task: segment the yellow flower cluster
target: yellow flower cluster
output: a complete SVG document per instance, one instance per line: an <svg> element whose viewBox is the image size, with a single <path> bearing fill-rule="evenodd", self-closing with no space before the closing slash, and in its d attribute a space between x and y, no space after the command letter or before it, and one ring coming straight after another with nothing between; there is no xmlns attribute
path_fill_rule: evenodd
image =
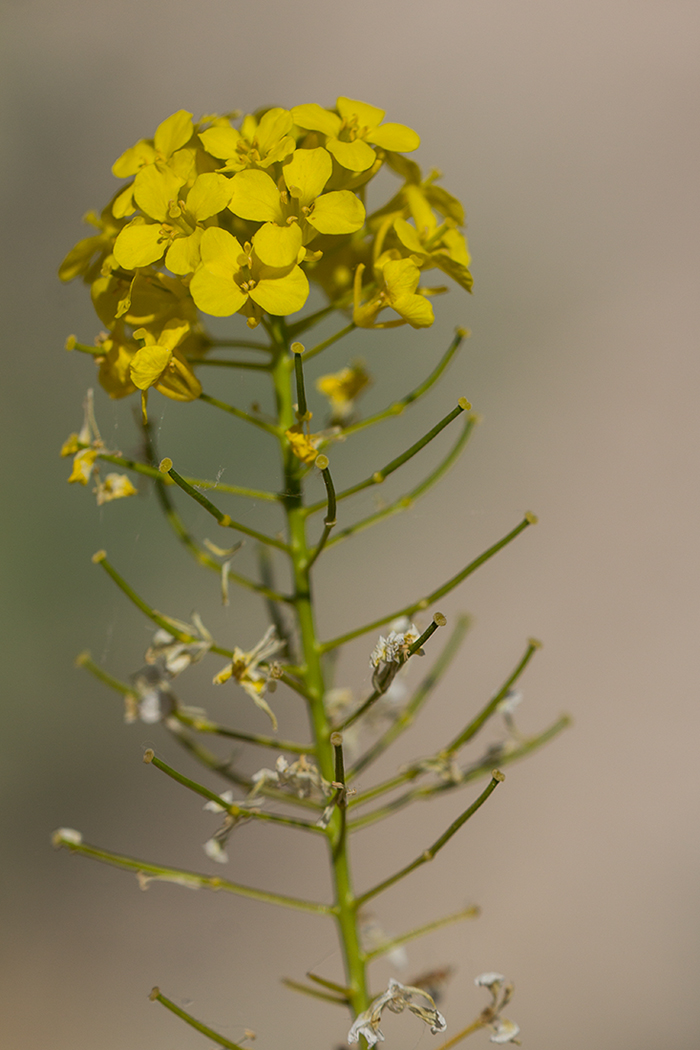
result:
<svg viewBox="0 0 700 1050"><path fill-rule="evenodd" d="M65 281L81 276L90 285L94 307L106 330L98 344L99 381L113 398L141 390L144 406L151 386L174 400L195 400L202 391L191 365L208 350L201 314L223 317L241 313L253 328L266 316L288 316L302 310L308 298L310 281L316 283L336 307L350 311L359 327L430 326L434 316L428 296L444 289L419 288L421 271L437 267L469 291L471 284L462 205L436 183L437 171L425 179L417 165L401 155L420 146L418 134L406 126L384 121L384 110L341 96L332 110L313 104L268 109L247 116L235 127L236 114L204 116L196 123L189 112L179 110L160 124L153 138L139 141L114 162L113 175L127 181L101 213L85 216L98 232L76 244L58 270ZM365 206L367 185L385 163L405 184L388 203L368 215ZM394 310L394 319L377 320L384 309Z"/></svg>

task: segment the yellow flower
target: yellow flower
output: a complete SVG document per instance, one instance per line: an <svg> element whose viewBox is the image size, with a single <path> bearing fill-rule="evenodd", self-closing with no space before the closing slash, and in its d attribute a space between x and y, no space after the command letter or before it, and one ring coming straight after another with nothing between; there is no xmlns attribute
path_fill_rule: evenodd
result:
<svg viewBox="0 0 700 1050"><path fill-rule="evenodd" d="M371 380L362 363L357 362L351 366L344 368L340 372L319 377L316 382L316 388L330 400L332 412L332 422L344 423L350 417L354 409L354 401L365 388L370 384Z"/></svg>
<svg viewBox="0 0 700 1050"><path fill-rule="evenodd" d="M274 224L281 231L276 235L282 238L291 224L298 224L301 231L301 243L308 244L319 234L346 235L360 229L365 221L365 209L358 197L350 190L339 190L323 193L324 188L332 174L333 167L330 155L324 148L295 150L290 160L283 165L282 174L286 189L281 190L271 176L263 171L250 169L237 173L231 181L232 188L229 209L242 219Z"/></svg>
<svg viewBox="0 0 700 1050"><path fill-rule="evenodd" d="M431 326L434 320L433 308L425 296L416 292L420 277L420 270L411 259L393 258L391 252L387 252L375 264L374 270L380 287L368 302L362 304L362 274L365 268L362 264L358 265L355 275L353 320L358 327L371 328L389 328L408 323L415 328ZM385 307L390 307L400 315L400 319L376 323L376 317Z"/></svg>
<svg viewBox="0 0 700 1050"><path fill-rule="evenodd" d="M282 648L285 644L277 638L274 626L272 626L252 650L247 652L235 646L231 663L222 669L213 679L213 684L222 684L232 678L238 683L253 700L258 707L266 713L271 720L275 731L277 727L276 717L263 697L270 677L269 668L260 669L260 664Z"/></svg>
<svg viewBox="0 0 700 1050"><path fill-rule="evenodd" d="M174 319L166 323L157 339L147 328L141 328L134 332L134 339L145 341L145 345L135 353L130 365L130 376L134 385L142 391L142 409L145 422L148 391L152 386L171 399L182 401L190 401L198 398L202 391L201 385L194 375L181 352L177 348L189 331L189 324L178 319Z"/></svg>
<svg viewBox="0 0 700 1050"><path fill-rule="evenodd" d="M253 237L252 242L242 247L236 238L224 230L214 227L205 230L200 245L202 261L191 280L190 291L195 304L204 312L216 316L229 316L239 311L248 315L253 326L258 323L262 312L283 316L297 312L305 304L309 290L308 280L297 262L302 252L300 232L296 224L285 228L281 238L278 228L267 222Z"/></svg>
<svg viewBox="0 0 700 1050"><path fill-rule="evenodd" d="M95 359L99 365L98 380L105 391L115 400L129 395L134 392L136 388L131 378L130 369L131 363L139 348L138 344L132 339L128 339L124 336L122 327L118 326L116 330L99 343L102 353Z"/></svg>
<svg viewBox="0 0 700 1050"><path fill-rule="evenodd" d="M317 447L322 435L308 435L303 431L304 423L299 421L284 433L290 444L293 454L304 463L313 465L318 455Z"/></svg>
<svg viewBox="0 0 700 1050"><path fill-rule="evenodd" d="M219 171L240 171L246 168L268 168L273 164L282 161L294 151L296 143L289 133L293 126L293 119L288 110L276 107L267 111L259 120L251 114L244 118L240 131L223 122L200 133L199 138L206 152L215 158L225 160L225 166Z"/></svg>
<svg viewBox="0 0 700 1050"><path fill-rule="evenodd" d="M72 472L68 479L69 484L77 482L83 485L87 485L93 472L98 454L100 450L93 448L86 448L78 451L74 458Z"/></svg>
<svg viewBox="0 0 700 1050"><path fill-rule="evenodd" d="M404 125L392 123L382 124L386 112L361 101L339 96L336 103L337 114L313 103L294 107L291 112L295 122L299 127L326 135L325 147L342 167L357 172L367 171L375 163L376 155L371 145L376 145L383 149L398 152L409 152L418 148L420 139L416 132Z"/></svg>
<svg viewBox="0 0 700 1050"><path fill-rule="evenodd" d="M119 179L136 175L136 179L117 196L112 208L114 216L118 218L134 213L136 203L142 207L137 198L141 186L145 186L144 193L148 195L148 187L153 185L152 175L143 180L143 173L154 168L158 177L155 181L167 182L177 180L177 189L188 179L194 160L193 150L186 151L182 148L189 142L194 133L192 114L180 109L159 125L152 140L140 140L117 159L112 168L113 175Z"/></svg>
<svg viewBox="0 0 700 1050"><path fill-rule="evenodd" d="M98 506L116 499L123 498L137 494L137 490L133 485L127 475L115 473L111 473L106 476L104 481L98 479L98 483L94 491L96 494Z"/></svg>
<svg viewBox="0 0 700 1050"><path fill-rule="evenodd" d="M128 270L147 266L160 260L165 252L165 264L170 271L176 274L192 273L200 262L199 243L204 231L203 222L224 209L229 202L232 184L225 176L215 173L205 173L197 177L188 192L182 189L182 183L173 175L152 165L140 172L141 183L135 190L136 200L145 216L137 216L121 231L114 245L114 256L117 264Z"/></svg>
<svg viewBox="0 0 700 1050"><path fill-rule="evenodd" d="M111 213L111 206L108 205L98 217L95 212L88 212L84 217L84 221L95 227L100 232L78 242L68 253L59 268L58 273L60 279L65 282L71 281L81 274L88 283L97 277L105 261L112 254L114 242L122 224L114 220Z"/></svg>

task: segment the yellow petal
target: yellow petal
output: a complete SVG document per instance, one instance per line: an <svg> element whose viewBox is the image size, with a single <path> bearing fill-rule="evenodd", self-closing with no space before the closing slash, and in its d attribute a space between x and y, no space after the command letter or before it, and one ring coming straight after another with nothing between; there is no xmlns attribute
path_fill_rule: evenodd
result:
<svg viewBox="0 0 700 1050"><path fill-rule="evenodd" d="M394 221L394 228L401 242L409 251L423 256L426 254L426 250L420 238L416 229L403 219L399 218Z"/></svg>
<svg viewBox="0 0 700 1050"><path fill-rule="evenodd" d="M80 451L74 457L72 472L68 479L69 484L77 482L86 486L92 473L92 470L99 451L88 448Z"/></svg>
<svg viewBox="0 0 700 1050"><path fill-rule="evenodd" d="M180 357L180 351L175 351L168 365L155 386L158 391L172 399L185 402L194 400L199 397L202 391L201 385L184 358Z"/></svg>
<svg viewBox="0 0 700 1050"><path fill-rule="evenodd" d="M252 241L256 256L265 266L276 268L286 268L293 265L296 261L302 244L302 234L298 223L282 226L271 223L265 223L255 234Z"/></svg>
<svg viewBox="0 0 700 1050"><path fill-rule="evenodd" d="M294 106L291 112L295 124L304 129L317 131L330 136L336 136L341 128L341 121L337 115L315 103Z"/></svg>
<svg viewBox="0 0 700 1050"><path fill-rule="evenodd" d="M109 347L99 367L98 380L103 388L112 399L122 398L134 392L135 388L130 375L130 365L137 350L136 344L126 345L115 340L109 340L104 343L105 348Z"/></svg>
<svg viewBox="0 0 700 1050"><path fill-rule="evenodd" d="M302 309L308 297L309 291L308 279L299 266L295 266L289 274L280 278L260 280L250 294L250 298L270 315L286 316Z"/></svg>
<svg viewBox="0 0 700 1050"><path fill-rule="evenodd" d="M374 150L364 141L358 138L353 142L344 142L336 138L329 138L326 144L328 150L335 158L341 166L349 170L358 172L365 171L374 164L376 157Z"/></svg>
<svg viewBox="0 0 700 1050"><path fill-rule="evenodd" d="M297 458L306 463L313 463L318 455L318 452L314 441L318 442L318 438L312 435L307 435L295 427L286 431L285 434L290 444L292 451Z"/></svg>
<svg viewBox="0 0 700 1050"><path fill-rule="evenodd" d="M255 136L260 154L265 155L283 138L287 136L293 125L293 119L291 113L285 109L276 107L267 111L261 118L257 128Z"/></svg>
<svg viewBox="0 0 700 1050"><path fill-rule="evenodd" d="M170 319L164 326L157 340L158 345L167 349L174 350L189 332L190 326L188 322L180 319Z"/></svg>
<svg viewBox="0 0 700 1050"><path fill-rule="evenodd" d="M240 268L238 260L243 250L238 240L226 231L217 227L210 227L204 231L200 245L200 249L203 263L208 264L214 262L224 267L229 267L233 273Z"/></svg>
<svg viewBox="0 0 700 1050"><path fill-rule="evenodd" d="M138 389L145 390L154 385L159 381L172 356L172 350L156 345L150 345L142 348L135 354L130 367L131 380Z"/></svg>
<svg viewBox="0 0 700 1050"><path fill-rule="evenodd" d="M416 132L402 124L394 123L388 123L368 132L366 136L367 140L387 150L398 152L409 152L418 148L420 144L420 138Z"/></svg>
<svg viewBox="0 0 700 1050"><path fill-rule="evenodd" d="M337 100L336 106L342 118L347 121L357 116L358 125L362 128L374 128L384 119L385 111L366 103L341 96Z"/></svg>
<svg viewBox="0 0 700 1050"><path fill-rule="evenodd" d="M61 280L67 282L72 280L78 275L87 271L94 255L104 242L101 235L86 238L78 242L67 255L59 267L58 274Z"/></svg>
<svg viewBox="0 0 700 1050"><path fill-rule="evenodd" d="M199 245L204 231L200 228L196 228L190 236L175 238L168 250L165 259L165 264L172 273L185 275L193 272L200 263L200 254Z"/></svg>
<svg viewBox="0 0 700 1050"><path fill-rule="evenodd" d="M363 225L365 220L365 209L362 203L356 195L350 191L340 190L324 194L317 199L311 212L307 217L307 221L321 234L348 234L360 229Z"/></svg>
<svg viewBox="0 0 700 1050"><path fill-rule="evenodd" d="M433 324L434 318L433 307L424 296L415 294L398 298L391 305L396 312L414 328L427 327Z"/></svg>
<svg viewBox="0 0 700 1050"><path fill-rule="evenodd" d="M214 126L200 133L199 137L205 151L216 158L225 159L236 156L237 150L237 144L241 139L240 133L235 129L229 126Z"/></svg>
<svg viewBox="0 0 700 1050"><path fill-rule="evenodd" d="M284 223L285 217L281 207L280 194L274 181L266 172L252 169L248 169L234 175L231 181L232 194L228 207L237 216L255 221Z"/></svg>
<svg viewBox="0 0 700 1050"><path fill-rule="evenodd" d="M136 204L133 197L133 183L130 183L116 198L112 206L112 212L115 218L122 218L133 214L136 210Z"/></svg>
<svg viewBox="0 0 700 1050"><path fill-rule="evenodd" d="M98 505L118 499L127 497L138 494L137 490L133 485L127 475L115 473L109 473L106 477L103 483L99 485L96 491Z"/></svg>
<svg viewBox="0 0 700 1050"><path fill-rule="evenodd" d="M190 285L190 292L197 307L205 313L214 316L230 316L237 311L245 304L247 297L234 281L231 268L213 262L199 266L192 279Z"/></svg>
<svg viewBox="0 0 700 1050"><path fill-rule="evenodd" d="M385 282L387 294L392 304L394 299L414 293L420 279L420 272L417 266L409 259L402 259L394 260L390 259L380 268Z"/></svg>
<svg viewBox="0 0 700 1050"><path fill-rule="evenodd" d="M193 135L194 129L192 122L192 114L180 109L161 123L155 132L154 141L155 148L161 155L168 157L186 144Z"/></svg>
<svg viewBox="0 0 700 1050"><path fill-rule="evenodd" d="M322 193L324 187L332 173L332 160L327 150L320 148L313 149L296 149L290 161L283 166L283 177L291 195L299 199L301 206L307 206L318 196Z"/></svg>
<svg viewBox="0 0 700 1050"><path fill-rule="evenodd" d="M154 161L156 154L152 143L146 140L140 140L134 146L126 150L115 162L112 167L112 174L117 178L125 178L134 175L141 167Z"/></svg>
<svg viewBox="0 0 700 1050"><path fill-rule="evenodd" d="M223 175L212 173L204 173L196 179L187 197L186 206L189 213L198 221L202 221L212 216L228 206L232 191L232 182Z"/></svg>
<svg viewBox="0 0 700 1050"><path fill-rule="evenodd" d="M135 178L133 190L135 199L140 209L147 215L156 220L164 221L167 217L170 201L177 200L179 190L183 183L182 179L169 168L161 164L154 164L142 169Z"/></svg>
<svg viewBox="0 0 700 1050"><path fill-rule="evenodd" d="M114 256L118 264L126 270L132 270L138 267L143 267L155 262L161 258L168 242L161 234L161 227L159 223L148 223L140 216L135 219L121 231L114 245Z"/></svg>
<svg viewBox="0 0 700 1050"><path fill-rule="evenodd" d="M60 455L63 457L74 455L79 451L79 445L80 441L78 433L72 433L64 443L61 448Z"/></svg>

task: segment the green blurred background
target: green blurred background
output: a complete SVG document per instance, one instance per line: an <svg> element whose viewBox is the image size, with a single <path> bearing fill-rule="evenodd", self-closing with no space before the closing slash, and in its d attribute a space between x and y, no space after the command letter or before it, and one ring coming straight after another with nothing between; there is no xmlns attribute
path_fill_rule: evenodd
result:
<svg viewBox="0 0 700 1050"><path fill-rule="evenodd" d="M122 678L140 666L149 628L89 558L101 546L154 605L184 619L196 607L223 642L251 646L264 628L262 612L243 594L221 610L215 580L198 572L164 529L151 496L97 508L89 492L66 486L60 444L81 422L81 401L95 377L89 360L61 349L71 331L88 343L99 328L82 285L59 286L55 267L83 230L79 217L113 193L112 161L178 107L199 113L358 97L420 131L422 167L440 166L446 186L466 203L476 289L471 299L458 289L436 303L437 322L429 332L356 334L327 359L334 368L363 353L377 379L365 408L380 407L419 380L462 323L473 331L460 360L423 406L337 454L343 478L356 479L387 460L465 394L484 417L465 458L430 501L337 549L319 583L324 637L400 605L449 576L532 509L541 522L442 604L448 617L465 608L476 617L461 660L399 759L434 748L497 688L532 634L546 642L523 682L522 729L533 733L567 709L576 726L539 756L509 770L505 786L436 863L381 898L376 915L394 933L473 901L483 906L482 918L411 945L408 976L449 963L457 967L443 1004L452 1033L481 1009L473 975L497 968L518 985L510 1015L521 1024L525 1046L640 1050L697 1046L698 822L698 494L697 481L698 7L682 0L536 0L262 1L5 0L2 67L3 162L3 638L6 650L1 740L2 950L0 985L3 1043L24 1050L199 1047L203 1040L146 999L153 984L235 1041L251 1026L261 1047L335 1047L347 1033L346 1017L280 987L276 977L313 968L338 975L339 959L331 925L232 898L157 884L144 894L129 875L50 851L49 834L60 824L79 828L88 840L172 864L211 869L200 849L216 820L140 760L145 745L183 764L157 726L123 726L119 699L72 667L83 647ZM225 470L225 480L261 484L268 468L242 425L215 427L202 405L179 406L153 395L162 452L193 474ZM326 891L320 855L294 838L249 825L231 840L230 878L309 895ZM463 804L453 796L361 833L358 881L367 886L425 847ZM132 404L114 405L98 391L97 414L107 445L133 450ZM391 1017L385 1026L388 1046L434 1045L409 1019ZM358 645L343 667L351 685L367 685L367 646ZM206 674L182 682L183 699L212 705ZM234 395L242 406L262 395L246 376ZM299 720L280 693L281 725L290 731ZM187 510L192 525L216 541L210 522ZM265 722L239 704L251 729Z"/></svg>

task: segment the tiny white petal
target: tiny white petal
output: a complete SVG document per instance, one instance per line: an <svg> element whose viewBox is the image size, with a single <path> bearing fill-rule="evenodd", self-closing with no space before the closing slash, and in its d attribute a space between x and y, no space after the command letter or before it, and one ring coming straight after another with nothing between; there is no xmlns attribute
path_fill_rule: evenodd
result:
<svg viewBox="0 0 700 1050"><path fill-rule="evenodd" d="M485 972L475 978L475 985L480 986L491 987L493 984L503 982L505 979L504 975L494 972Z"/></svg>
<svg viewBox="0 0 700 1050"><path fill-rule="evenodd" d="M523 693L516 690L509 690L501 701L497 706L497 710L500 714L512 716L516 708L523 701Z"/></svg>
<svg viewBox="0 0 700 1050"><path fill-rule="evenodd" d="M57 847L65 843L78 845L82 843L82 834L77 830L70 828L59 828L51 835L52 843Z"/></svg>
<svg viewBox="0 0 700 1050"><path fill-rule="evenodd" d="M515 1023L504 1018L496 1020L494 1034L490 1037L490 1041L494 1043L502 1044L513 1041L518 1035L520 1031L519 1026Z"/></svg>
<svg viewBox="0 0 700 1050"><path fill-rule="evenodd" d="M222 812L226 805L230 805L233 801L233 792L230 790L226 790L218 796L225 805L222 805L212 800L206 802L203 808L205 810L215 812Z"/></svg>
<svg viewBox="0 0 700 1050"><path fill-rule="evenodd" d="M152 688L141 693L141 700L139 706L139 716L142 721L147 724L154 724L160 721L162 716L160 704L160 690L157 688Z"/></svg>
<svg viewBox="0 0 700 1050"><path fill-rule="evenodd" d="M208 857L218 863L222 863L223 864L228 862L228 855L217 839L213 838L204 843L203 848Z"/></svg>

